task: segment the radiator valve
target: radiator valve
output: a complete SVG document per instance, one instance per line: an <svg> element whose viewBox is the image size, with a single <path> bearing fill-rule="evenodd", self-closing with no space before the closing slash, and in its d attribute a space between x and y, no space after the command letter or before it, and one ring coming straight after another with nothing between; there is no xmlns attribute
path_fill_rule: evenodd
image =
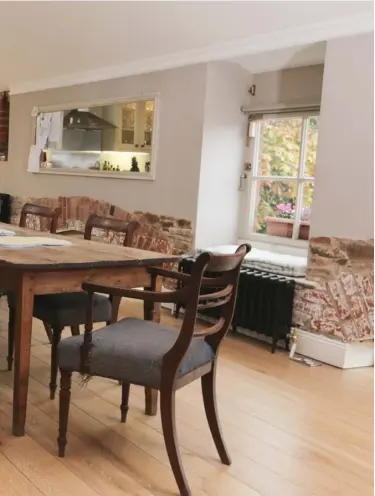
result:
<svg viewBox="0 0 375 496"><path fill-rule="evenodd" d="M298 337L298 332L297 328L294 327L288 336L291 342L291 346L289 356L290 359L293 359L294 357L297 345Z"/></svg>
<svg viewBox="0 0 375 496"><path fill-rule="evenodd" d="M307 357L295 356L296 348L297 348L298 336L298 328L294 327L293 327L289 335L288 336L292 344L290 348L289 359L308 366L313 367L321 366L323 364L312 359Z"/></svg>

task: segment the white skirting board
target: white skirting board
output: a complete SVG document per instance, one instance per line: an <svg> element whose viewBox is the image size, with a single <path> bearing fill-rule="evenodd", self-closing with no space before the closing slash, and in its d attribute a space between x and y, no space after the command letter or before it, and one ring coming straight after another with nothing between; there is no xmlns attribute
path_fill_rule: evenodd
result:
<svg viewBox="0 0 375 496"><path fill-rule="evenodd" d="M298 334L296 353L311 358L320 362L344 369L374 366L374 340L369 340L358 342L348 343L328 338L322 335L312 333L299 329ZM271 343L271 339L252 331L246 329L238 328L238 332L253 338ZM162 306L173 312L174 304L164 304ZM184 313L182 308L181 313Z"/></svg>
<svg viewBox="0 0 375 496"><path fill-rule="evenodd" d="M328 338L322 335L316 334L301 330L298 330L298 336L296 353L339 368L345 369L374 366L374 340L368 340L360 342L344 343L344 342Z"/></svg>
<svg viewBox="0 0 375 496"><path fill-rule="evenodd" d="M344 369L374 366L374 340L369 340L361 342L347 343L325 337L325 336L308 332L303 330L298 330L298 335L296 353L297 354L310 358L320 362ZM256 339L270 343L272 342L271 338L266 337L255 332L244 329L238 328L238 332Z"/></svg>

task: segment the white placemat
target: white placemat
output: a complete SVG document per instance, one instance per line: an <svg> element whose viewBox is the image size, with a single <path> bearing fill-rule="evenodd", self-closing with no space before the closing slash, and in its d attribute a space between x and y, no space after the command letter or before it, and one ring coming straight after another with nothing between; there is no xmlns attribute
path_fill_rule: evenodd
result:
<svg viewBox="0 0 375 496"><path fill-rule="evenodd" d="M0 236L15 236L16 233L13 231L4 229L0 229Z"/></svg>
<svg viewBox="0 0 375 496"><path fill-rule="evenodd" d="M63 239L59 239L46 237L35 237L13 236L5 236L0 239L0 247L7 248L24 248L39 247L54 246L61 247L70 246L73 244L71 242Z"/></svg>

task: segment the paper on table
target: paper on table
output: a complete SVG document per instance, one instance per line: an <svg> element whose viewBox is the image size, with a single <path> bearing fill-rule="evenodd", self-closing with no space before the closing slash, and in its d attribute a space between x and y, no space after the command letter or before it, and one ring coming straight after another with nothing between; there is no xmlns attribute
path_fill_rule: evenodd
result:
<svg viewBox="0 0 375 496"><path fill-rule="evenodd" d="M39 247L44 246L70 246L73 244L69 241L60 239L45 237L35 237L13 236L7 237L0 237L0 247L13 248Z"/></svg>
<svg viewBox="0 0 375 496"><path fill-rule="evenodd" d="M0 231L0 236L14 236L16 233L15 232L10 230L4 229L1 228Z"/></svg>

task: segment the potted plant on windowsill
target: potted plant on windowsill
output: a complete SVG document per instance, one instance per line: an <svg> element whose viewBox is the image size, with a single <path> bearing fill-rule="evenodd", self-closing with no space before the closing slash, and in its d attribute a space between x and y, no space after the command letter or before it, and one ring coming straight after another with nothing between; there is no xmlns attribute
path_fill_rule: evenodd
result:
<svg viewBox="0 0 375 496"><path fill-rule="evenodd" d="M293 228L294 227L295 207L292 203L284 203L276 205L276 217L266 217L265 220L267 225L266 229L266 233L271 236L275 236L292 238ZM303 240L309 240L310 220L310 208L307 207L302 210L301 221L300 223L298 239Z"/></svg>

